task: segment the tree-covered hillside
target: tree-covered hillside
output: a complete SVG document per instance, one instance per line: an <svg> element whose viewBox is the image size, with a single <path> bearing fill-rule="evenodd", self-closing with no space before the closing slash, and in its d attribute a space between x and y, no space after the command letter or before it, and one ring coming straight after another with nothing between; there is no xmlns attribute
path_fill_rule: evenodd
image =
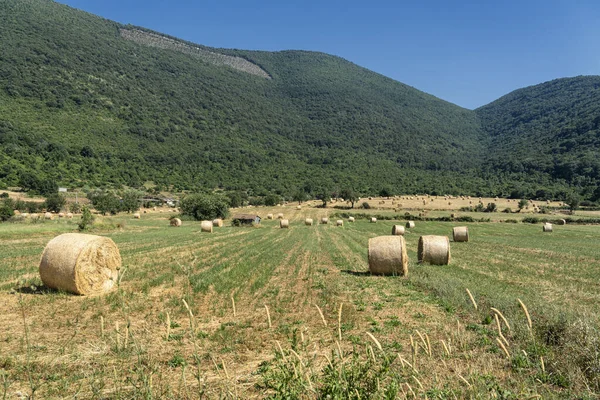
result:
<svg viewBox="0 0 600 400"><path fill-rule="evenodd" d="M261 66L273 79L266 79L225 66L218 66L178 51L146 46L121 37L119 24L46 0L1 0L0 7L0 98L1 184L10 186L23 184L33 176L67 185L102 185L109 183L137 186L148 179L163 185L173 184L181 188L211 187L250 188L257 191L274 190L286 193L301 187L310 192L322 185L335 189L346 185L367 193L390 187L399 190L476 190L470 178L476 173L484 142L475 114L328 54L292 51L276 53L208 49L214 52L241 56ZM448 179L452 174L473 170L468 179Z"/></svg>
<svg viewBox="0 0 600 400"><path fill-rule="evenodd" d="M518 180L534 177L542 182L551 177L553 181L544 188L541 184L536 197L556 197L556 187L568 185L586 197L596 200L600 197L600 193L596 190L600 177L600 160L598 156L600 148L600 76L582 76L580 77L559 79L533 86L517 90L487 105L476 110L482 122L482 126L491 135L491 147L487 170L502 174L506 174L518 183L514 187L519 188ZM531 192L531 188L522 187L519 191Z"/></svg>
<svg viewBox="0 0 600 400"><path fill-rule="evenodd" d="M140 186L149 180L162 187L192 190L222 188L261 194L273 192L289 196L300 191L312 194L350 189L362 194L385 192L417 192L563 198L573 188L589 198L594 197L599 165L594 156L598 148L597 77L560 80L515 92L475 111L467 110L370 71L338 57L307 51L265 52L209 48L138 27L126 26L47 0L0 0L0 187L20 186L40 191L51 190L56 186Z"/></svg>

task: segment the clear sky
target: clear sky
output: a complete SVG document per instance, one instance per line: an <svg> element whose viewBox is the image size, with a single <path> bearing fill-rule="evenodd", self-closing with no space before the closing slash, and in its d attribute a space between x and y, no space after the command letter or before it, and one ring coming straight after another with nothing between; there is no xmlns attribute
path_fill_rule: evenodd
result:
<svg viewBox="0 0 600 400"><path fill-rule="evenodd" d="M58 2L116 21L141 26L204 45L216 47L273 51L295 49L319 51L338 56L448 101L470 109L484 105L515 89L563 77L582 75L600 75L600 0L388 0L382 1L330 0L253 0L59 0Z"/></svg>

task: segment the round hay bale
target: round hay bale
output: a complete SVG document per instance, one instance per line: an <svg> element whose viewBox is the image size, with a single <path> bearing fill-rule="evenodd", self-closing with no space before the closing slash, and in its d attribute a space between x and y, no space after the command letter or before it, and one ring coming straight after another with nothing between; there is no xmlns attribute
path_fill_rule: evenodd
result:
<svg viewBox="0 0 600 400"><path fill-rule="evenodd" d="M53 214L49 212L47 212L44 214L44 218L47 219L48 219L52 220L53 218Z"/></svg>
<svg viewBox="0 0 600 400"><path fill-rule="evenodd" d="M552 232L553 229L552 224L548 223L545 223L543 226L543 232Z"/></svg>
<svg viewBox="0 0 600 400"><path fill-rule="evenodd" d="M222 227L223 225L223 220L221 219L214 219L212 222L213 226L216 227Z"/></svg>
<svg viewBox="0 0 600 400"><path fill-rule="evenodd" d="M212 221L202 221L201 224L201 232L213 233L213 225Z"/></svg>
<svg viewBox="0 0 600 400"><path fill-rule="evenodd" d="M134 219L141 219L141 217L140 213L134 213L133 216Z"/></svg>
<svg viewBox="0 0 600 400"><path fill-rule="evenodd" d="M407 226L405 227L411 229L415 227L415 225L414 221L408 221L405 226Z"/></svg>
<svg viewBox="0 0 600 400"><path fill-rule="evenodd" d="M449 240L447 236L426 235L419 238L418 247L418 263L429 263L435 265L449 265L451 258Z"/></svg>
<svg viewBox="0 0 600 400"><path fill-rule="evenodd" d="M306 218L305 221L305 225L308 226L312 226L313 224L313 219L311 218Z"/></svg>
<svg viewBox="0 0 600 400"><path fill-rule="evenodd" d="M269 213L271 214L267 214L267 219L272 220L273 218L273 214Z"/></svg>
<svg viewBox="0 0 600 400"><path fill-rule="evenodd" d="M278 219L283 219L284 215L283 217L283 213L278 213L277 216Z"/></svg>
<svg viewBox="0 0 600 400"><path fill-rule="evenodd" d="M27 213L21 213L21 216L23 217L27 217L30 215Z"/></svg>
<svg viewBox="0 0 600 400"><path fill-rule="evenodd" d="M16 216L22 215L20 214L22 213L18 210L13 210L13 214Z"/></svg>
<svg viewBox="0 0 600 400"><path fill-rule="evenodd" d="M153 207L152 210L155 211L157 210L157 207Z"/></svg>
<svg viewBox="0 0 600 400"><path fill-rule="evenodd" d="M393 225L392 230L392 235L397 236L403 236L405 233L405 229L403 226L399 225Z"/></svg>
<svg viewBox="0 0 600 400"><path fill-rule="evenodd" d="M450 217L454 219L455 217L456 219L456 214L455 213L451 213Z"/></svg>
<svg viewBox="0 0 600 400"><path fill-rule="evenodd" d="M408 260L405 241L403 236L379 236L368 240L368 256L369 270L372 274L393 275L406 276L408 273Z"/></svg>
<svg viewBox="0 0 600 400"><path fill-rule="evenodd" d="M73 217L73 213L70 213L70 212L66 214L66 216L68 219L72 219Z"/></svg>
<svg viewBox="0 0 600 400"><path fill-rule="evenodd" d="M468 242L469 238L468 229L468 227L454 227L453 230L453 241L456 242Z"/></svg>
<svg viewBox="0 0 600 400"><path fill-rule="evenodd" d="M299 204L297 207L296 205L296 210L301 210L302 208Z"/></svg>
<svg viewBox="0 0 600 400"><path fill-rule="evenodd" d="M77 233L66 233L56 237L47 244L43 252L39 268L40 277L46 286L54 289L63 290L73 293L83 295L106 292L117 284L118 272L121 266L121 258L117 245L109 238L93 235Z"/></svg>
<svg viewBox="0 0 600 400"><path fill-rule="evenodd" d="M280 228L284 228L285 229L289 228L289 220L287 219L281 219L280 222Z"/></svg>
<svg viewBox="0 0 600 400"><path fill-rule="evenodd" d="M322 217L321 220L321 224L328 224L329 220L327 217Z"/></svg>
<svg viewBox="0 0 600 400"><path fill-rule="evenodd" d="M147 212L147 210L143 210L143 213L146 214Z"/></svg>
<svg viewBox="0 0 600 400"><path fill-rule="evenodd" d="M343 226L343 220L337 220L336 222L336 226Z"/></svg>
<svg viewBox="0 0 600 400"><path fill-rule="evenodd" d="M350 222L355 222L355 218L351 216L348 218L349 223Z"/></svg>
<svg viewBox="0 0 600 400"><path fill-rule="evenodd" d="M182 223L181 219L177 218L172 218L170 221L170 226L178 227L182 226Z"/></svg>
<svg viewBox="0 0 600 400"><path fill-rule="evenodd" d="M61 212L59 214L58 212L58 216L59 218L63 218L65 217L65 213Z"/></svg>
<svg viewBox="0 0 600 400"><path fill-rule="evenodd" d="M567 223L565 219L561 219L558 221L558 225L566 225Z"/></svg>
<svg viewBox="0 0 600 400"><path fill-rule="evenodd" d="M377 222L377 218L375 217L371 217L370 220L371 223L375 223Z"/></svg>

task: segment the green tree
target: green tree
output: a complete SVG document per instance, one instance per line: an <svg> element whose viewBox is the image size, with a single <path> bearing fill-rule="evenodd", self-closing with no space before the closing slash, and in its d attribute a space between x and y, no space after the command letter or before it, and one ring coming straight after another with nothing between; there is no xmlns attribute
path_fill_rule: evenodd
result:
<svg viewBox="0 0 600 400"><path fill-rule="evenodd" d="M192 194L184 197L180 203L181 214L192 217L197 220L211 220L217 218L226 218L229 213L229 201L225 196L212 194Z"/></svg>
<svg viewBox="0 0 600 400"><path fill-rule="evenodd" d="M2 203L0 203L0 221L4 222L11 218L14 214L12 203L9 199L2 201Z"/></svg>
<svg viewBox="0 0 600 400"><path fill-rule="evenodd" d="M137 190L128 190L123 192L121 196L121 204L120 208L122 211L133 212L139 210L140 206L141 199L143 195L143 193Z"/></svg>
<svg viewBox="0 0 600 400"><path fill-rule="evenodd" d="M525 199L521 199L518 204L518 208L519 212L528 205L528 201Z"/></svg>
<svg viewBox="0 0 600 400"><path fill-rule="evenodd" d="M350 201L351 205L351 208L354 208L355 203L359 200L359 197L357 193L353 190L349 188L345 188L347 189L343 189L340 193L340 195L345 201Z"/></svg>
<svg viewBox="0 0 600 400"><path fill-rule="evenodd" d="M570 210L573 214L579 207L581 202L581 198L577 194L573 193L568 196L566 203L569 207Z"/></svg>
<svg viewBox="0 0 600 400"><path fill-rule="evenodd" d="M114 215L120 211L121 207L121 203L119 198L114 194L107 191L98 190L92 191L86 195L96 210L103 214L109 213Z"/></svg>
<svg viewBox="0 0 600 400"><path fill-rule="evenodd" d="M307 197L306 193L302 190L297 190L293 195L292 197L293 201L297 201L300 205L303 201L305 201Z"/></svg>
<svg viewBox="0 0 600 400"><path fill-rule="evenodd" d="M59 212L62 210L66 203L66 201L65 197L57 193L49 195L46 199L45 206L45 208L50 212Z"/></svg>
<svg viewBox="0 0 600 400"><path fill-rule="evenodd" d="M265 206L275 206L275 205L280 203L281 201L281 197L275 194L268 194L265 198L264 202Z"/></svg>
<svg viewBox="0 0 600 400"><path fill-rule="evenodd" d="M84 231L88 229L93 223L95 218L90 211L88 206L83 206L82 211L82 216L80 221L78 225L78 230L80 231Z"/></svg>

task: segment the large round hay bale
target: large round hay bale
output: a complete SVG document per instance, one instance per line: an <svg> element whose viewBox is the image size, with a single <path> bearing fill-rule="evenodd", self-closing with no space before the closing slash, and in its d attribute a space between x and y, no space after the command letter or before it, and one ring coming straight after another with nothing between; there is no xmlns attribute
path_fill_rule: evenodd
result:
<svg viewBox="0 0 600 400"><path fill-rule="evenodd" d="M405 227L411 229L415 227L415 225L414 221L408 221L405 226L407 226Z"/></svg>
<svg viewBox="0 0 600 400"><path fill-rule="evenodd" d="M43 252L39 268L40 277L47 287L82 295L100 293L110 290L117 284L118 272L121 266L121 258L117 245L109 238L93 235L77 233L66 233L56 237L47 244Z"/></svg>
<svg viewBox="0 0 600 400"><path fill-rule="evenodd" d="M278 219L283 219L284 217L283 213L278 213L277 216Z"/></svg>
<svg viewBox="0 0 600 400"><path fill-rule="evenodd" d="M170 221L170 226L178 227L182 226L182 223L181 219L177 218L172 218Z"/></svg>
<svg viewBox="0 0 600 400"><path fill-rule="evenodd" d="M223 225L223 220L218 218L219 219L214 219L212 222L214 227L222 227Z"/></svg>
<svg viewBox="0 0 600 400"><path fill-rule="evenodd" d="M133 218L136 219L141 219L141 217L140 213L137 212L133 214Z"/></svg>
<svg viewBox="0 0 600 400"><path fill-rule="evenodd" d="M313 224L313 219L311 218L306 218L305 221L305 225L308 226L312 226Z"/></svg>
<svg viewBox="0 0 600 400"><path fill-rule="evenodd" d="M296 210L301 210L302 208L299 204L297 207L296 205Z"/></svg>
<svg viewBox="0 0 600 400"><path fill-rule="evenodd" d="M428 263L436 265L446 265L450 263L451 257L449 240L447 236L426 235L419 238L418 247L418 263Z"/></svg>
<svg viewBox="0 0 600 400"><path fill-rule="evenodd" d="M280 222L280 228L289 228L289 220L287 219L281 219Z"/></svg>
<svg viewBox="0 0 600 400"><path fill-rule="evenodd" d="M403 236L379 236L368 240L368 256L369 270L372 274L395 275L404 276L408 274L408 260L405 241Z"/></svg>
<svg viewBox="0 0 600 400"><path fill-rule="evenodd" d="M52 220L53 218L53 214L49 212L46 212L44 215L44 219L48 219Z"/></svg>
<svg viewBox="0 0 600 400"><path fill-rule="evenodd" d="M558 225L566 225L566 223L567 223L565 219L561 219L558 221Z"/></svg>
<svg viewBox="0 0 600 400"><path fill-rule="evenodd" d="M58 212L58 216L59 218L63 218L65 217L65 213L61 212L59 214Z"/></svg>
<svg viewBox="0 0 600 400"><path fill-rule="evenodd" d="M403 236L405 233L405 229L403 226L399 225L393 225L392 230L392 235L397 236Z"/></svg>
<svg viewBox="0 0 600 400"><path fill-rule="evenodd" d="M329 220L327 217L322 217L321 220L321 224L328 224Z"/></svg>
<svg viewBox="0 0 600 400"><path fill-rule="evenodd" d="M70 212L66 214L66 216L68 219L72 219L73 217L73 213Z"/></svg>
<svg viewBox="0 0 600 400"><path fill-rule="evenodd" d="M551 223L545 223L543 226L543 232L552 232L553 228Z"/></svg>
<svg viewBox="0 0 600 400"><path fill-rule="evenodd" d="M336 226L343 226L343 220L337 220L336 222Z"/></svg>
<svg viewBox="0 0 600 400"><path fill-rule="evenodd" d="M213 233L213 225L212 221L202 221L201 224L201 232Z"/></svg>
<svg viewBox="0 0 600 400"><path fill-rule="evenodd" d="M377 218L375 217L371 217L370 219L370 223L375 223L377 222Z"/></svg>
<svg viewBox="0 0 600 400"><path fill-rule="evenodd" d="M453 238L454 242L468 242L469 238L468 227L462 226L464 227L454 227L453 230Z"/></svg>
<svg viewBox="0 0 600 400"><path fill-rule="evenodd" d="M274 214L270 213L268 214L267 215L267 219L271 220L273 219L273 215Z"/></svg>
<svg viewBox="0 0 600 400"><path fill-rule="evenodd" d="M351 216L348 218L349 223L350 222L355 222L355 218Z"/></svg>

